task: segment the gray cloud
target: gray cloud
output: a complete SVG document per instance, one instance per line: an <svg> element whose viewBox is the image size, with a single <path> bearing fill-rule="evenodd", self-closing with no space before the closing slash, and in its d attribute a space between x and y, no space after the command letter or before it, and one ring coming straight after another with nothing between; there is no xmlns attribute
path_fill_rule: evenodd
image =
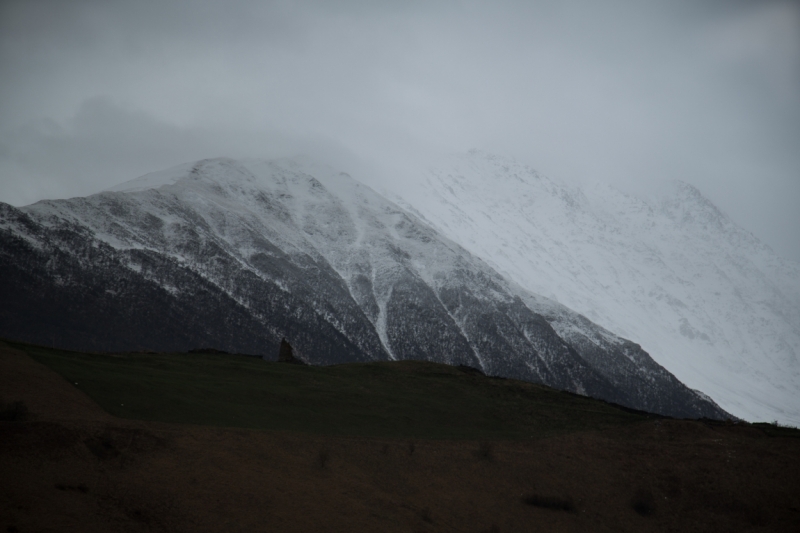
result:
<svg viewBox="0 0 800 533"><path fill-rule="evenodd" d="M555 2L166 2L34 1L0 3L0 200L19 204L45 197L85 194L144 172L189 160L219 155L270 156L304 149L344 161L364 160L376 167L396 167L427 152L483 148L517 157L548 174L566 179L611 181L634 190L662 178L680 178L695 184L734 218L784 255L799 261L800 193L800 9L795 2Z"/></svg>
<svg viewBox="0 0 800 533"><path fill-rule="evenodd" d="M332 162L351 166L358 159L344 147L331 140L314 136L294 137L286 132L263 130L186 128L163 122L140 110L120 105L104 97L95 97L84 102L73 117L60 123L52 120L38 120L17 128L0 137L0 173L3 177L2 188L6 201L20 206L42 199L86 195L143 174L185 162L211 157L277 157L294 155L298 153L313 153Z"/></svg>

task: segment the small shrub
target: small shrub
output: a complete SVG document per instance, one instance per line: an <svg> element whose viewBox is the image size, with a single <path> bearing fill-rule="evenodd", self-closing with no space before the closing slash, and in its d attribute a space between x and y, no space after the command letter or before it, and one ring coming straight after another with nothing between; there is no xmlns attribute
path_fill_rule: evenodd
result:
<svg viewBox="0 0 800 533"><path fill-rule="evenodd" d="M558 510L568 512L573 512L575 508L572 498L563 498L536 494L532 494L523 498L523 502L528 505L536 507L554 510Z"/></svg>
<svg viewBox="0 0 800 533"><path fill-rule="evenodd" d="M318 454L317 460L317 464L321 470L325 468L330 458L329 452L326 448L322 448Z"/></svg>
<svg viewBox="0 0 800 533"><path fill-rule="evenodd" d="M84 484L74 485L69 485L62 483L58 483L54 485L56 489L64 491L75 491L80 492L85 494L89 491L88 487Z"/></svg>
<svg viewBox="0 0 800 533"><path fill-rule="evenodd" d="M491 462L494 460L494 447L493 443L489 442L481 442L477 451L476 454L479 459Z"/></svg>
<svg viewBox="0 0 800 533"><path fill-rule="evenodd" d="M416 448L415 444L413 441L409 441L408 444L408 454L409 456L413 456L414 453Z"/></svg>
<svg viewBox="0 0 800 533"><path fill-rule="evenodd" d="M382 445L381 452L382 454L387 455L389 450L389 445L385 443Z"/></svg>
<svg viewBox="0 0 800 533"><path fill-rule="evenodd" d="M22 421L28 419L28 409L25 403L21 401L17 401L9 404L8 405L0 404L0 420L7 421Z"/></svg>
<svg viewBox="0 0 800 533"><path fill-rule="evenodd" d="M421 519L426 522L428 523L432 523L433 521L431 515L430 509L427 507L423 509L422 509L419 514Z"/></svg>
<svg viewBox="0 0 800 533"><path fill-rule="evenodd" d="M107 435L102 436L97 436L85 439L84 443L91 453L100 459L112 459L117 457L120 455L120 451L117 447L113 439Z"/></svg>
<svg viewBox="0 0 800 533"><path fill-rule="evenodd" d="M641 489L636 492L631 500L631 507L636 513L642 516L652 516L656 511L655 499L651 491L645 489Z"/></svg>
<svg viewBox="0 0 800 533"><path fill-rule="evenodd" d="M499 526L496 524L492 524L489 528L481 531L481 533L499 533L500 531Z"/></svg>

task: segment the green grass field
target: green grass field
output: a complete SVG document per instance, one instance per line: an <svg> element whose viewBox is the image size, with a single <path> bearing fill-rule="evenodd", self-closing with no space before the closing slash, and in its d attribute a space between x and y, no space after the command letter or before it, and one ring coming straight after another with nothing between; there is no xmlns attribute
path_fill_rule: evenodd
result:
<svg viewBox="0 0 800 533"><path fill-rule="evenodd" d="M59 373L111 414L123 418L166 422L346 435L413 438L522 439L578 430L597 429L634 423L646 418L598 401L523 382L475 375L441 364L414 361L349 364L319 367L274 363L247 356L211 354L91 354L51 349L27 344L7 342Z"/></svg>

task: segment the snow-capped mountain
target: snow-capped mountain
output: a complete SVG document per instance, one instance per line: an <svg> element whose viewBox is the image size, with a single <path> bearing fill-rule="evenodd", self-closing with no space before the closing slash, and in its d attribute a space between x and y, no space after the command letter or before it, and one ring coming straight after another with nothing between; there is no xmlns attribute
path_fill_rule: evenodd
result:
<svg viewBox="0 0 800 533"><path fill-rule="evenodd" d="M480 367L485 373L529 380L655 412L680 416L726 417L726 413L654 362L639 346L600 327L562 305L523 289L410 213L347 176L306 158L269 161L204 160L142 177L91 197L39 202L19 209L0 203L0 335L68 347L98 350L150 349L179 351L204 345L234 352L276 355L281 337L286 337L312 363L391 359L421 359Z"/></svg>
<svg viewBox="0 0 800 533"><path fill-rule="evenodd" d="M553 299L609 330L640 344L652 357L690 387L704 391L729 412L746 419L800 423L800 265L784 260L721 212L695 188L683 182L666 183L664 191L642 199L606 185L574 186L538 174L531 168L502 157L471 150L469 154L445 158L386 193L444 234L494 266L500 273L530 291ZM570 332L553 324L560 335L569 341Z"/></svg>

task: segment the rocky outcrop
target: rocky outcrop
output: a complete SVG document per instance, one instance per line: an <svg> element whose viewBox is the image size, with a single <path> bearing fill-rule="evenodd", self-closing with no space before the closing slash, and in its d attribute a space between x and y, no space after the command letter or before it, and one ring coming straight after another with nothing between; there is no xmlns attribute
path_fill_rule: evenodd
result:
<svg viewBox="0 0 800 533"><path fill-rule="evenodd" d="M294 364L306 364L303 360L299 358L299 354L295 354L295 353L290 343L285 339L285 338L281 340L278 358L278 362Z"/></svg>

